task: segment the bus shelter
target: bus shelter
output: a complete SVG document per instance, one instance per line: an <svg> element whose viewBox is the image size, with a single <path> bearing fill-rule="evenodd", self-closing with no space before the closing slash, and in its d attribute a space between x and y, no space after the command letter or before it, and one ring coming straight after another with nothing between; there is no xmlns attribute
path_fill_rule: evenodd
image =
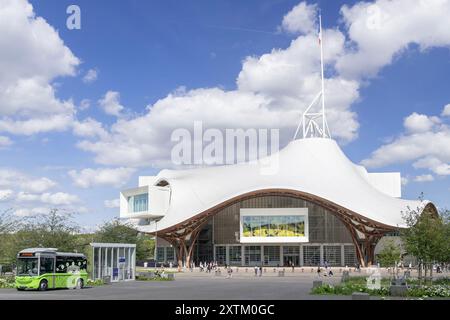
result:
<svg viewBox="0 0 450 320"><path fill-rule="evenodd" d="M92 276L93 280L100 279L113 282L135 280L136 254L136 244L110 243L91 243L92 251Z"/></svg>

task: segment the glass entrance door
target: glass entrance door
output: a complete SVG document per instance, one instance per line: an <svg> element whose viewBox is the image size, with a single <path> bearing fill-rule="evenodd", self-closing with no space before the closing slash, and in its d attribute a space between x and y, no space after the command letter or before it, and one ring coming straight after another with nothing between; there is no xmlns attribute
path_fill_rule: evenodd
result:
<svg viewBox="0 0 450 320"><path fill-rule="evenodd" d="M300 260L298 255L284 255L283 258L283 265L286 267L291 267L293 263L294 266L300 266Z"/></svg>

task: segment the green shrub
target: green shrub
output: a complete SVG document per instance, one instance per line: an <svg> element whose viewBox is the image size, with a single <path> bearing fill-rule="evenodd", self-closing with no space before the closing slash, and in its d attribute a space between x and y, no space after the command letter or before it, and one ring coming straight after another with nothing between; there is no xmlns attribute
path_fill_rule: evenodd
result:
<svg viewBox="0 0 450 320"><path fill-rule="evenodd" d="M175 279L173 278L164 277L158 276L150 277L142 276L136 276L135 280L136 279L138 281L171 281Z"/></svg>
<svg viewBox="0 0 450 320"><path fill-rule="evenodd" d="M89 279L88 278L86 286L87 285L88 286L99 286L104 285L104 283L102 279L97 279L95 280Z"/></svg>
<svg viewBox="0 0 450 320"><path fill-rule="evenodd" d="M444 297L449 298L450 296L450 286L446 285L434 285L430 286L418 286L410 287L408 290L407 295L410 297L424 297L422 298L431 297Z"/></svg>
<svg viewBox="0 0 450 320"><path fill-rule="evenodd" d="M313 288L311 293L319 295L350 295L355 292L362 292L377 296L384 296L389 295L389 287L383 286L379 289L371 289L367 288L366 284L363 285L361 284L346 283L341 284L333 286L333 285L326 284L319 287Z"/></svg>
<svg viewBox="0 0 450 320"><path fill-rule="evenodd" d="M15 277L0 277L0 288L15 288Z"/></svg>

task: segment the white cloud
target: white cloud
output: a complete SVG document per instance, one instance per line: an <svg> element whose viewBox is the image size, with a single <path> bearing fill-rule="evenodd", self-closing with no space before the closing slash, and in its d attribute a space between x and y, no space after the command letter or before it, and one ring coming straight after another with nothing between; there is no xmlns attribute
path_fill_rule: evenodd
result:
<svg viewBox="0 0 450 320"><path fill-rule="evenodd" d="M91 83L97 80L98 76L98 71L95 69L89 69L86 73L84 77L83 78L83 82L86 83Z"/></svg>
<svg viewBox="0 0 450 320"><path fill-rule="evenodd" d="M406 132L402 134L389 143L383 145L373 152L369 158L362 161L363 164L369 167L380 167L392 164L414 161L412 165L417 169L427 169L438 175L450 175L450 126L444 122L445 118L423 116L418 121L404 122ZM414 113L406 119L418 119L418 115ZM434 119L432 124L427 121L430 119ZM424 130L428 127L428 131Z"/></svg>
<svg viewBox="0 0 450 320"><path fill-rule="evenodd" d="M98 137L103 138L107 136L107 133L103 127L102 123L99 122L91 118L88 118L81 122L77 121L76 120L73 124L73 132L76 136L85 137Z"/></svg>
<svg viewBox="0 0 450 320"><path fill-rule="evenodd" d="M84 169L79 172L72 170L68 172L69 176L73 179L74 184L82 188L88 188L93 186L102 185L117 187L124 185L135 171L135 169L129 168L119 167L121 168L92 169L90 168Z"/></svg>
<svg viewBox="0 0 450 320"><path fill-rule="evenodd" d="M17 188L24 191L35 193L41 193L46 191L56 186L56 182L46 177L42 177L38 178L31 177L19 171L12 169L4 168L0 168L0 186L12 188Z"/></svg>
<svg viewBox="0 0 450 320"><path fill-rule="evenodd" d="M441 116L450 116L450 104L447 104L444 108L442 112Z"/></svg>
<svg viewBox="0 0 450 320"><path fill-rule="evenodd" d="M414 113L404 119L404 126L409 132L414 133L426 132L431 130L435 124L439 123L439 119L436 119L436 117L431 117L431 118L425 115L414 112Z"/></svg>
<svg viewBox="0 0 450 320"><path fill-rule="evenodd" d="M80 201L78 197L78 196L62 192L59 192L55 193L45 193L40 196L40 200L41 202L50 204L55 205L69 205Z"/></svg>
<svg viewBox="0 0 450 320"><path fill-rule="evenodd" d="M430 174L423 174L425 175L420 175L415 177L414 181L417 182L429 182L434 180L434 177Z"/></svg>
<svg viewBox="0 0 450 320"><path fill-rule="evenodd" d="M119 208L120 206L120 200L118 199L113 199L111 200L105 200L104 202L104 206L107 208Z"/></svg>
<svg viewBox="0 0 450 320"><path fill-rule="evenodd" d="M404 52L410 44L416 44L423 50L434 47L448 47L450 43L450 19L447 18L450 11L450 0L422 0L418 1L402 0L378 0L373 2L359 2L351 7L344 5L341 10L344 22L348 31L348 36L351 42L349 46L349 53L342 56L336 66L341 75L347 78L361 78L375 76L381 68L392 63L395 57Z"/></svg>
<svg viewBox="0 0 450 320"><path fill-rule="evenodd" d="M103 98L98 101L99 104L106 114L113 115L118 117L121 116L121 112L124 108L120 103L120 95L118 92L114 91L107 91Z"/></svg>
<svg viewBox="0 0 450 320"><path fill-rule="evenodd" d="M192 129L194 121L202 121L205 128L280 128L281 146L285 145L292 137L301 114L320 90L320 66L316 14L316 7L302 2L285 15L280 29L299 34L287 48L275 49L263 55L246 57L236 79L237 89L228 91L220 88L203 88L188 90L184 89L175 91L148 107L147 113L128 119L121 118L108 128L103 128L107 133L95 139L91 137L77 143L79 148L94 154L96 162L105 165L132 167L139 166L166 166L170 157L170 134L177 128ZM359 100L361 85L390 63L413 43L418 44L422 49L450 45L450 27L445 27L450 23L446 16L449 0L427 0L416 2L405 0L377 0L372 7L369 3L360 2L351 7L345 5L341 11L344 24L342 29L324 29L323 42L326 73L328 77L325 82L327 117L332 136L344 144L357 138L359 126L357 116L351 106ZM427 139L413 134L428 133L437 137L438 144L446 141L446 134L438 118L418 115L405 120L405 125L408 129L404 139ZM119 101L119 92L108 91L99 102L106 113L120 116L124 108ZM392 160L377 157L367 160L372 166ZM397 150L402 160L412 159L405 150ZM402 148L400 144L392 148Z"/></svg>
<svg viewBox="0 0 450 320"><path fill-rule="evenodd" d="M307 33L311 32L316 29L315 22L314 24L317 14L317 4L309 5L305 2L301 2L301 3L295 6L289 13L284 16L282 23L282 28L287 31L294 33Z"/></svg>
<svg viewBox="0 0 450 320"><path fill-rule="evenodd" d="M3 201L7 201L13 197L14 191L10 189L0 189L0 202Z"/></svg>
<svg viewBox="0 0 450 320"><path fill-rule="evenodd" d="M55 130L64 130L69 127L66 122L74 116L74 107L71 101L62 101L55 97L55 90L51 82L57 77L75 75L75 69L80 62L64 44L56 30L52 27L42 18L36 16L31 5L25 0L3 0L0 5L0 49L0 70L3 70L0 74L0 131L8 132L14 134L31 134ZM65 124L60 123L63 118Z"/></svg>
<svg viewBox="0 0 450 320"><path fill-rule="evenodd" d="M45 132L52 131L64 131L71 127L73 120L72 115L59 115L57 114L52 116L32 118L24 120L15 120L11 118L3 118L0 122L0 132L2 131L17 135L32 135Z"/></svg>
<svg viewBox="0 0 450 320"><path fill-rule="evenodd" d="M13 143L9 137L4 136L0 136L0 148L5 147L7 147L13 144Z"/></svg>
<svg viewBox="0 0 450 320"><path fill-rule="evenodd" d="M20 203L21 202L39 202L47 204L56 205L70 205L76 203L80 201L78 196L62 192L52 193L34 194L22 192L19 192L16 197L16 201Z"/></svg>

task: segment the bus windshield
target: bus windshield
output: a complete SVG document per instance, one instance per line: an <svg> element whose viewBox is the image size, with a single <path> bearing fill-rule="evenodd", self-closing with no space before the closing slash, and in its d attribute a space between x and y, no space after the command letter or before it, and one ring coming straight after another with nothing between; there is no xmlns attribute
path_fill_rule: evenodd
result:
<svg viewBox="0 0 450 320"><path fill-rule="evenodd" d="M17 265L17 275L20 276L38 276L38 259L36 258L18 258Z"/></svg>

